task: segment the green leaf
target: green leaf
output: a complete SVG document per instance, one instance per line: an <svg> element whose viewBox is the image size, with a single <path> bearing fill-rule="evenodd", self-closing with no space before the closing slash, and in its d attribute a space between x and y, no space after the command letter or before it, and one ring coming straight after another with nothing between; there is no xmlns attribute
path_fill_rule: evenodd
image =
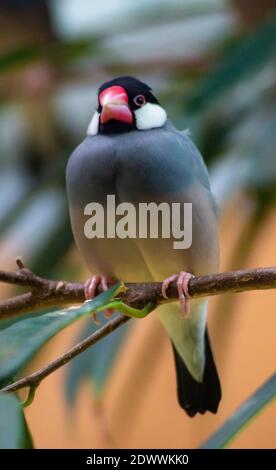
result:
<svg viewBox="0 0 276 470"><path fill-rule="evenodd" d="M276 47L276 23L275 16L251 34L241 39L232 52L230 52L217 68L204 79L199 86L197 93L185 104L188 111L197 111L208 104L238 82L247 78L250 80L252 73L264 66L264 64L275 57Z"/></svg>
<svg viewBox="0 0 276 470"><path fill-rule="evenodd" d="M47 313L52 311L52 308L47 307L49 308L45 309L44 309L36 311L32 311L24 314L20 314L15 316L5 318L1 320L0 321L0 331L7 328L16 323L21 321L26 320L29 318L34 318L41 315L45 315Z"/></svg>
<svg viewBox="0 0 276 470"><path fill-rule="evenodd" d="M249 422L253 418L274 398L276 397L276 374L273 374L254 394L250 396L222 426L218 431L201 446L202 449L216 449L225 447L238 433L242 431Z"/></svg>
<svg viewBox="0 0 276 470"><path fill-rule="evenodd" d="M0 393L0 446L1 449L24 449L33 448L33 444L31 436L19 401L15 395Z"/></svg>
<svg viewBox="0 0 276 470"><path fill-rule="evenodd" d="M66 382L66 396L69 403L72 404L75 400L78 389L83 380L89 378L93 383L94 389L98 397L103 390L113 365L117 358L120 348L128 331L129 323L127 323L99 342L72 361L68 370L68 374ZM84 328L77 340L78 343L83 340L94 332L98 327L89 320L84 326ZM102 326L110 320L104 318L101 322Z"/></svg>
<svg viewBox="0 0 276 470"><path fill-rule="evenodd" d="M99 295L95 299L86 302L80 307L54 311L34 317L23 319L0 331L0 384L5 384L12 378L26 365L41 346L63 329L74 322L108 303L116 294L121 287L121 284L116 284L107 291Z"/></svg>

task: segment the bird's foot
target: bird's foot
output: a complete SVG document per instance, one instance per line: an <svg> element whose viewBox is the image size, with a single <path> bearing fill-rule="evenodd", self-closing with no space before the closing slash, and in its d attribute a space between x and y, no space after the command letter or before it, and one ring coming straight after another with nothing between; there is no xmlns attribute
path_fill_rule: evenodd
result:
<svg viewBox="0 0 276 470"><path fill-rule="evenodd" d="M86 281L84 285L84 289L85 299L88 300L94 299L96 295L96 291L98 286L100 285L103 291L107 291L109 288L109 284L111 284L115 281L109 279L105 276L94 275ZM105 317L108 318L114 313L114 310L110 308L105 311ZM100 322L97 318L97 314L93 313L92 315L93 319L96 324L100 324Z"/></svg>
<svg viewBox="0 0 276 470"><path fill-rule="evenodd" d="M162 294L165 299L167 299L167 290L170 284L175 281L177 282L177 286L180 304L182 315L185 317L189 316L190 312L190 306L189 297L188 286L190 279L194 277L191 273L182 271L178 274L175 274L165 279L162 283Z"/></svg>

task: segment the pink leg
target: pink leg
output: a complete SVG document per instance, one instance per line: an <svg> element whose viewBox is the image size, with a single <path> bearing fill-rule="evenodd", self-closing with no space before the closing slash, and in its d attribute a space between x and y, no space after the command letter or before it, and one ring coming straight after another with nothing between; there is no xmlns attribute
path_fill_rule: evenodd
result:
<svg viewBox="0 0 276 470"><path fill-rule="evenodd" d="M85 282L84 287L84 291L86 300L90 300L96 297L96 293L97 288L100 284L103 290L103 291L107 291L109 287L108 286L108 281L107 277L104 276L94 275ZM97 316L95 312L93 315L93 319L96 324L100 324L101 323L97 320ZM105 311L110 317L113 313L113 309L109 309Z"/></svg>
<svg viewBox="0 0 276 470"><path fill-rule="evenodd" d="M167 290L169 286L172 282L177 281L177 286L180 304L182 315L185 317L189 316L190 312L190 305L189 298L188 285L190 280L193 276L192 274L187 272L182 271L178 274L179 275L175 274L165 279L162 284L162 294L164 298L168 298L167 295Z"/></svg>

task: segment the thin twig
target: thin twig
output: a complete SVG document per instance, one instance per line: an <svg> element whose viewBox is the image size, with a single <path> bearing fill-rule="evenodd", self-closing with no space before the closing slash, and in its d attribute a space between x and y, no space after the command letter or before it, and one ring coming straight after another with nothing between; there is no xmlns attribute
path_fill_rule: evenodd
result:
<svg viewBox="0 0 276 470"><path fill-rule="evenodd" d="M14 315L22 312L24 301L32 310L36 306L71 304L84 301L84 289L83 284L70 283L63 281L54 281L41 278L25 268L25 266L17 262L20 270L15 273L0 271L0 281L31 287L32 292L4 301L0 305L0 318L9 310ZM276 267L272 267L230 272L192 278L189 283L189 294L191 298L246 291L250 290L271 289L276 288ZM127 316L122 316L112 320L81 342L40 370L7 386L0 391L10 392L15 391L27 386L35 389L41 381L53 372L64 365L91 346L129 320ZM158 304L171 301L177 300L178 296L176 283L172 283L168 291L168 300L163 299L161 291L161 283L126 283L127 291L120 296L124 302L133 307L140 308L151 302ZM10 307L11 301L20 306L18 309ZM3 309L4 302L8 307ZM19 302L18 298L22 299L25 295L25 298ZM97 293L101 292L100 288Z"/></svg>

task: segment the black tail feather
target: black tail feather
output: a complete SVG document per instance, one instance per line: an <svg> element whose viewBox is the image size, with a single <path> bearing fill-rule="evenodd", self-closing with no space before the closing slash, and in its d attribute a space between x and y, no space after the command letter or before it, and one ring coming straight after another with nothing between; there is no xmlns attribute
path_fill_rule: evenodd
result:
<svg viewBox="0 0 276 470"><path fill-rule="evenodd" d="M197 382L191 375L180 356L173 346L177 378L177 386L178 400L180 405L191 418L197 413L205 414L206 410L216 414L221 397L221 390L220 383L213 357L207 331L206 329L205 338L205 366L202 384Z"/></svg>

